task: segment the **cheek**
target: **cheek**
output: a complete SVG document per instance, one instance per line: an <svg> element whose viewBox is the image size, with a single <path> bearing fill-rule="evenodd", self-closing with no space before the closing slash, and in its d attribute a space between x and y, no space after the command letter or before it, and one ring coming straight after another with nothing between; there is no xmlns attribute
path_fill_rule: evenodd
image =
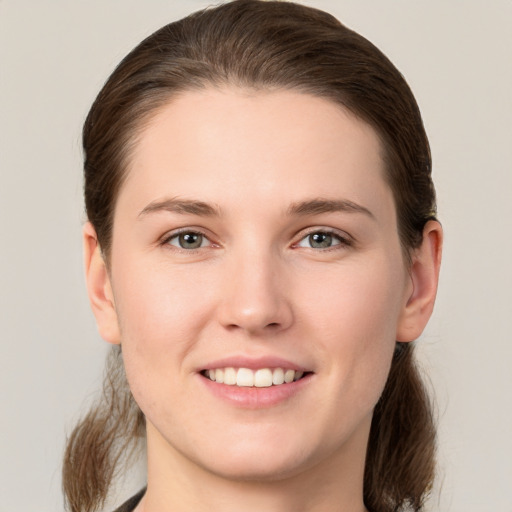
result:
<svg viewBox="0 0 512 512"><path fill-rule="evenodd" d="M374 258L367 258L363 263L327 269L320 269L316 272L304 272L301 282L301 291L297 293L303 298L302 302L303 314L317 319L320 327L339 331L340 337L351 334L362 343L395 337L398 319L403 303L403 297L405 270L392 258L378 255Z"/></svg>
<svg viewBox="0 0 512 512"><path fill-rule="evenodd" d="M203 288L207 288L188 275L185 269L175 275L157 265L125 264L117 267L119 279L113 279L116 307L121 333L121 339L123 354L128 380L135 396L142 394L144 388L167 386L171 388L185 373L193 371L183 363L199 337L211 310L211 301ZM122 277L129 275L129 280Z"/></svg>
<svg viewBox="0 0 512 512"><path fill-rule="evenodd" d="M141 264L126 262L126 265L118 267L120 279L114 281L114 290L117 310L124 343L135 344L146 350L152 346L167 345L171 341L185 344L193 331L201 328L201 320L208 309L208 297L206 292L209 288L207 281L199 278L186 268L174 269L165 268L165 264ZM130 275L129 280L121 276Z"/></svg>
<svg viewBox="0 0 512 512"><path fill-rule="evenodd" d="M395 345L397 325L403 301L403 290L405 273L402 267L397 266L394 259L385 257L367 261L365 266L352 265L349 272L342 269L325 276L312 276L304 285L303 317L308 319L309 330L316 336L316 350L328 355L328 371L335 386L333 400L339 400L341 396L353 402L355 407L373 407L378 399L386 381Z"/></svg>

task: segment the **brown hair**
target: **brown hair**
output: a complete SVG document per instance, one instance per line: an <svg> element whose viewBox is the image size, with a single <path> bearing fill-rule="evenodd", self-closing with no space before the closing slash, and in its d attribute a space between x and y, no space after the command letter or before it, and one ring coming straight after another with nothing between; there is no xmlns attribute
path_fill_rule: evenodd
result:
<svg viewBox="0 0 512 512"><path fill-rule="evenodd" d="M228 84L255 89L292 89L328 99L342 106L371 125L381 138L386 168L386 179L393 193L396 206L400 239L406 255L420 244L425 223L436 216L435 193L431 178L431 162L429 146L417 104L405 80L385 55L371 43L323 11L288 2L252 0L237 0L198 12L160 29L137 46L117 67L97 97L86 120L83 133L86 211L89 219L95 227L100 245L108 264L114 209L131 152L146 121L163 105L181 91ZM372 512L420 511L434 479L435 429L431 403L415 364L412 344L397 343L388 381L374 413L368 447L364 481L364 503ZM63 473L63 483L68 509L73 512L94 511L104 502L119 463L137 437L143 435L144 418L130 394L123 370L120 349L114 348L106 378L103 401L91 410L71 434L66 451Z"/></svg>

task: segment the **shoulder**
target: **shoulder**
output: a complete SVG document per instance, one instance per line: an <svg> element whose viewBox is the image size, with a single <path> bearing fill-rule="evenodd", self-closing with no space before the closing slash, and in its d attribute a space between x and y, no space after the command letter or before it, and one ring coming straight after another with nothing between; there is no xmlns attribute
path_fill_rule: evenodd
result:
<svg viewBox="0 0 512 512"><path fill-rule="evenodd" d="M118 508L113 512L132 512L138 504L143 496L146 490L145 488L144 488L135 495L133 496L124 503Z"/></svg>

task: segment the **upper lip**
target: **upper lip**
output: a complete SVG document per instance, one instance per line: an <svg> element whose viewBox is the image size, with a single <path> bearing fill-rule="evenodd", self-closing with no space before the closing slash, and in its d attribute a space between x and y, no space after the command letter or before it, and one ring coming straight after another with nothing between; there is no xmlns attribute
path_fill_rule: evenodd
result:
<svg viewBox="0 0 512 512"><path fill-rule="evenodd" d="M210 369L225 368L229 367L240 368L246 368L254 370L265 368L280 368L306 372L307 371L312 371L302 365L280 357L273 356L251 357L241 355L237 356L230 356L222 358L209 362L204 366L198 369L200 371Z"/></svg>

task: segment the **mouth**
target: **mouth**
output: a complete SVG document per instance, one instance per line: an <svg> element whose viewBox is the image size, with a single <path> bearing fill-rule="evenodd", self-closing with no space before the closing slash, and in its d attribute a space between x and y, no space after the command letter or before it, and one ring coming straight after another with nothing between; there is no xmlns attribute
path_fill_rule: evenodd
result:
<svg viewBox="0 0 512 512"><path fill-rule="evenodd" d="M221 368L205 369L200 372L203 377L207 378L216 383L231 386L250 388L264 388L282 386L301 380L312 372L296 370L289 368L265 368L253 369L241 367L240 368L230 367L223 367Z"/></svg>

